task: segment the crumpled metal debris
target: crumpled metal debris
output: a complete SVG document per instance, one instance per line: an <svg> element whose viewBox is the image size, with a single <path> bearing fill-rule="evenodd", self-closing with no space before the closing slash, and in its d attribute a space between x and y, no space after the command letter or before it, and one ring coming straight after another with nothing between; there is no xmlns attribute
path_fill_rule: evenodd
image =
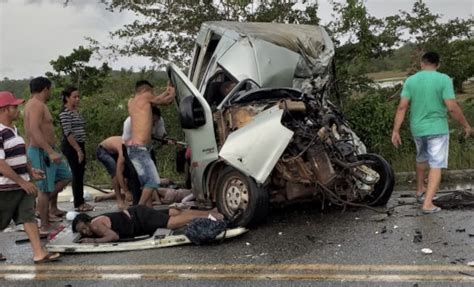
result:
<svg viewBox="0 0 474 287"><path fill-rule="evenodd" d="M439 194L439 198L433 201L435 205L440 207L444 209L457 208L474 207L474 194L472 191L460 190L456 190L448 193L443 193Z"/></svg>

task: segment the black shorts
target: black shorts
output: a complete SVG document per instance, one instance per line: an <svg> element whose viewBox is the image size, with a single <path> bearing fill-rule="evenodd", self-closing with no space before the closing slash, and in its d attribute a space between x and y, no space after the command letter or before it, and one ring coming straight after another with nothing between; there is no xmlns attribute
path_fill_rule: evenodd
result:
<svg viewBox="0 0 474 287"><path fill-rule="evenodd" d="M134 236L153 235L155 231L159 228L167 228L169 219L169 210L157 210L147 207L138 205L127 208L130 215L134 224Z"/></svg>
<svg viewBox="0 0 474 287"><path fill-rule="evenodd" d="M24 190L19 189L19 190L4 191L0 191L0 230L5 229L9 224L12 219L16 224L21 224L26 223L35 222L35 196L27 194Z"/></svg>

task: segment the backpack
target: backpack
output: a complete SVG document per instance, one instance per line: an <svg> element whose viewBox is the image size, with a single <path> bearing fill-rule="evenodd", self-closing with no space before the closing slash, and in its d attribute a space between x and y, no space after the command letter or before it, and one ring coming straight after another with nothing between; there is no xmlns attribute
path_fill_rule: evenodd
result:
<svg viewBox="0 0 474 287"><path fill-rule="evenodd" d="M190 239L190 241L197 245L199 245L213 241L219 234L227 230L228 225L229 225L228 221L222 220L212 220L208 218L194 218L188 225L185 231L185 235Z"/></svg>

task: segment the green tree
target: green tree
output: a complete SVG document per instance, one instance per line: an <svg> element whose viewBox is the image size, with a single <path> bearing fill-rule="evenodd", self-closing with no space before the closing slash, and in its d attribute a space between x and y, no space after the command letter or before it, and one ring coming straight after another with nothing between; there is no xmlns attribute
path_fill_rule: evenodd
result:
<svg viewBox="0 0 474 287"><path fill-rule="evenodd" d="M331 1L334 12L334 20L327 26L330 32L336 47L335 63L338 81L338 86L343 98L346 98L354 92L358 92L370 90L371 86L371 81L366 75L369 71L371 60L380 58L391 53L393 48L398 41L401 31L397 28L394 17L388 17L379 19L369 14L363 0L349 0L344 2Z"/></svg>
<svg viewBox="0 0 474 287"><path fill-rule="evenodd" d="M46 75L54 81L57 87L64 87L68 85L74 85L85 95L90 95L100 90L107 76L111 70L107 63L103 63L100 68L87 65L95 51L91 48L85 48L82 46L78 46L69 56L60 56L55 60L49 61L55 73L47 72Z"/></svg>
<svg viewBox="0 0 474 287"><path fill-rule="evenodd" d="M154 63L161 64L170 61L177 63L182 67L188 66L196 35L202 23L206 21L217 21L222 20L248 22L273 22L311 24L318 24L319 20L316 14L317 8L317 1L262 1L258 2L246 0L222 0L218 1L206 0L198 1L176 0L172 1L168 0L131 1L125 0L100 0L111 10L128 10L140 15L139 19L111 33L112 37L124 40L127 44L122 46L112 45L107 47L123 55L137 55L149 57ZM293 9L301 6L303 9ZM298 2L301 2L299 6L295 7Z"/></svg>
<svg viewBox="0 0 474 287"><path fill-rule="evenodd" d="M0 81L0 91L9 91L13 93L17 98L22 98L27 99L29 95L29 80L27 79L19 80L15 80L4 77L4 79Z"/></svg>
<svg viewBox="0 0 474 287"><path fill-rule="evenodd" d="M414 4L411 12L401 11L399 16L396 16L398 26L407 31L405 42L413 42L416 46L412 58L412 72L418 70L419 66L419 60L423 52L431 50L439 53L442 61L440 71L446 73L454 78L454 84L457 91L462 93L462 83L474 74L474 60L472 56L473 50L473 32L474 18L464 19L455 18L450 20L445 23L441 23L441 15L432 13L423 0L417 0Z"/></svg>

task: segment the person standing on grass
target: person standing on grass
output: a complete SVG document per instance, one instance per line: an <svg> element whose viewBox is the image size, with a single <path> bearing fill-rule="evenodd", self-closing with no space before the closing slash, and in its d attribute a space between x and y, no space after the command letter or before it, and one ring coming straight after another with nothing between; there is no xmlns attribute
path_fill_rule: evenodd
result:
<svg viewBox="0 0 474 287"><path fill-rule="evenodd" d="M37 209L39 213L41 221L41 227L40 232L45 233L49 233L50 229L50 222L61 221L59 217L64 216L66 212L59 210L57 205L58 193L64 189L71 180L71 173L69 167L56 148L56 140L53 123L53 119L46 103L51 97L52 84L50 80L44 77L38 77L30 80L30 88L31 96L26 104L24 112L24 128L29 142L27 154L32 166L45 172L45 179L41 180L37 182L39 189Z"/></svg>
<svg viewBox="0 0 474 287"><path fill-rule="evenodd" d="M72 172L72 189L74 201L74 206L78 212L83 212L92 211L93 207L85 202L84 197L84 178L86 162L85 151L85 143L86 139L85 122L78 110L78 106L80 101L80 93L76 87L68 87L62 92L63 108L59 115L60 122L63 133L62 146L62 152L66 157Z"/></svg>
<svg viewBox="0 0 474 287"><path fill-rule="evenodd" d="M405 117L406 111L410 106L410 127L416 146L416 177L417 185L415 197L422 203L422 210L424 214L437 213L442 209L433 204L433 198L438 190L441 179L441 169L447 168L449 148L449 130L447 116L447 112L464 127L465 138L469 137L472 132L471 127L465 118L463 113L456 101L452 80L448 75L437 72L440 64L440 56L434 52L426 52L421 59L421 71L407 78L402 89L400 102L396 112L391 140L396 149L402 144L399 131ZM429 167L428 185L425 193L424 182L424 171Z"/></svg>
<svg viewBox="0 0 474 287"><path fill-rule="evenodd" d="M23 138L19 135L17 129L13 123L18 118L20 113L18 108L25 100L15 98L13 94L9 92L2 91L0 94L0 230L6 229L12 219L17 224L23 224L24 229L28 236L32 247L34 263L44 263L57 260L60 257L58 253L51 254L45 251L41 245L40 236L35 216L35 197L38 192L36 185L30 182L30 177L34 179L43 179L43 171L33 169L27 161L25 142ZM6 259L0 252L0 261L5 261Z"/></svg>

